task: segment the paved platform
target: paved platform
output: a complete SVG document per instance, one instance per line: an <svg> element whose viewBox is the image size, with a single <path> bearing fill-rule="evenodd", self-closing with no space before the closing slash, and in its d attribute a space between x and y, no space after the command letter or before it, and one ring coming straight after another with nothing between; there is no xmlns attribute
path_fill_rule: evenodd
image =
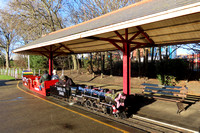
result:
<svg viewBox="0 0 200 133"><path fill-rule="evenodd" d="M17 81L0 81L0 122L0 132L3 133L32 133L30 132L37 133L47 133L45 132L52 133L58 132L61 133L94 133L92 132L99 133L105 133L110 132L108 133L133 132L140 132L139 130L120 124L98 116L84 111L76 109L69 105L64 107L60 105L49 102L38 98L28 94L22 91L17 88Z"/></svg>

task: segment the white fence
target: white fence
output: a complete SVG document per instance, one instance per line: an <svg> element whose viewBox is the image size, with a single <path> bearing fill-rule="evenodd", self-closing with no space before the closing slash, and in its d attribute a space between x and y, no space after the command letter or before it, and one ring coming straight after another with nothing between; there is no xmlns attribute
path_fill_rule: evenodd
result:
<svg viewBox="0 0 200 133"><path fill-rule="evenodd" d="M16 79L21 79L22 77L22 72L23 70L27 70L28 69L18 68L8 68L6 69L0 68L0 75L5 75L13 77ZM37 75L36 74L40 76L40 74L41 70L38 70L37 73L35 69L31 70L33 69L30 70L33 72L33 75Z"/></svg>
<svg viewBox="0 0 200 133"><path fill-rule="evenodd" d="M23 69L19 68L13 68L1 69L0 67L0 75L5 75L13 77L16 79L22 78L21 77Z"/></svg>
<svg viewBox="0 0 200 133"><path fill-rule="evenodd" d="M18 68L8 68L6 69L0 68L0 75L5 75L13 77L16 79L21 79L22 77L22 73L25 69L26 70L28 69ZM29 70L32 71L34 76L36 75L40 76L42 71L45 69L42 70L40 68L39 70L37 69L38 70L33 69ZM62 75L64 75L64 70L62 70Z"/></svg>

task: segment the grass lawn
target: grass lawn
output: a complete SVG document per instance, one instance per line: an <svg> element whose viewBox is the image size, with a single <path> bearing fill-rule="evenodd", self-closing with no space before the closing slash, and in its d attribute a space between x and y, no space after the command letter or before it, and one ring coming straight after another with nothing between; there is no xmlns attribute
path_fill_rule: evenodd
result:
<svg viewBox="0 0 200 133"><path fill-rule="evenodd" d="M12 80L16 78L10 76L4 75L0 75L0 80Z"/></svg>

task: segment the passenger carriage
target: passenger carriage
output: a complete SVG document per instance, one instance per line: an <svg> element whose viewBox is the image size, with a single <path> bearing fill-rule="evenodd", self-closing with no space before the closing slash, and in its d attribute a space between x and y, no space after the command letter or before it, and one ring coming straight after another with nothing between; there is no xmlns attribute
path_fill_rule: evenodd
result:
<svg viewBox="0 0 200 133"><path fill-rule="evenodd" d="M57 82L59 81L57 80L44 81L44 86L41 91L39 87L42 84L40 83L39 82L39 78L40 80L41 76L34 76L32 72L30 71L26 71L28 70L22 72L22 77L23 85L27 88L35 92L44 96L50 95L50 86L55 85L56 81Z"/></svg>

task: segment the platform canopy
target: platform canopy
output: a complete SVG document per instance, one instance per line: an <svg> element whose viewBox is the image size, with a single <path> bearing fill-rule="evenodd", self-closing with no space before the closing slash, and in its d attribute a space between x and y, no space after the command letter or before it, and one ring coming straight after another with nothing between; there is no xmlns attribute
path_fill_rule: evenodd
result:
<svg viewBox="0 0 200 133"><path fill-rule="evenodd" d="M43 37L17 49L13 50L14 53L34 55L44 55L49 56L49 51L53 51L54 56L70 54L75 53L85 53L102 51L117 50L123 50L123 44L125 41L129 43L132 51L136 48L157 46L172 45L181 44L196 43L200 43L200 0L144 0L142 1L120 9L104 15L82 23L63 29L51 33ZM129 34L126 39L125 34Z"/></svg>
<svg viewBox="0 0 200 133"><path fill-rule="evenodd" d="M200 42L200 0L144 0L137 3L120 9L104 15L82 23L60 30L51 33L43 37L13 51L15 53L34 55L43 55L49 57L49 74L52 75L53 65L53 58L57 56L69 54L84 53L117 50L121 50L123 53L123 94L130 95L131 62L130 57L130 52L137 48L152 47L160 46L181 44L198 43Z"/></svg>

